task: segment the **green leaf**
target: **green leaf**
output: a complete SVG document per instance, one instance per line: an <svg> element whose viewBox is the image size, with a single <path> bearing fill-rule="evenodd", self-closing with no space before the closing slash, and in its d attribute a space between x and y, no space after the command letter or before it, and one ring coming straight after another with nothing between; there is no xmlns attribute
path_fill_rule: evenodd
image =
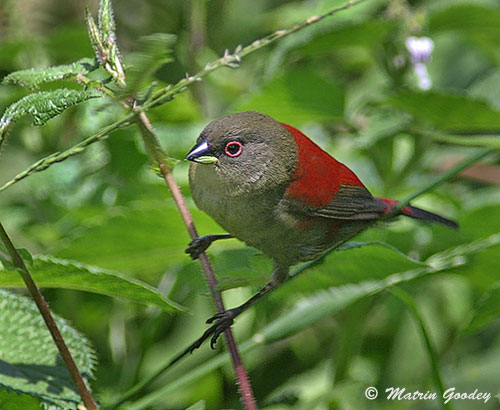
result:
<svg viewBox="0 0 500 410"><path fill-rule="evenodd" d="M326 55L331 55L333 49L343 47L370 47L381 42L386 35L395 27L395 23L387 20L374 20L345 25L331 29L327 32L322 31L318 33L303 46L294 49L293 51L301 54Z"/></svg>
<svg viewBox="0 0 500 410"><path fill-rule="evenodd" d="M201 400L196 403L185 409L188 410L205 410L206 408L206 404L204 400Z"/></svg>
<svg viewBox="0 0 500 410"><path fill-rule="evenodd" d="M172 52L172 47L175 42L177 37L175 35L164 33L156 33L139 38L139 48L140 52L132 53L127 56L127 64L130 68L127 70L128 84L129 89L134 90L139 90L144 83L149 80L154 73L162 66L173 61Z"/></svg>
<svg viewBox="0 0 500 410"><path fill-rule="evenodd" d="M445 409L452 410L444 401L445 390L441 373L438 354L431 338L428 325L422 316L421 312L413 297L404 290L397 287L392 287L389 291L403 302L406 306L419 326L430 363L435 384L440 394L440 399L442 403L442 407Z"/></svg>
<svg viewBox="0 0 500 410"><path fill-rule="evenodd" d="M413 260L390 245L376 242L366 243L348 243L349 247L335 250L322 261L309 269L307 273L283 285L281 290L272 296L284 300L289 299L295 293L308 294L330 287L363 282L373 280L382 280L395 273L426 267L424 263ZM310 264L307 263L291 272L291 276L295 276Z"/></svg>
<svg viewBox="0 0 500 410"><path fill-rule="evenodd" d="M45 68L35 68L13 72L5 77L2 82L4 84L16 84L32 90L38 88L40 84L58 80L74 78L80 74L85 75L95 68L95 61L89 58L85 58L71 64Z"/></svg>
<svg viewBox="0 0 500 410"><path fill-rule="evenodd" d="M26 265L31 266L33 263L33 257L29 251L30 250L28 250L24 248L18 248L17 250L19 254L24 261Z"/></svg>
<svg viewBox="0 0 500 410"><path fill-rule="evenodd" d="M497 284L492 287L489 292L482 297L469 322L463 331L470 334L480 331L495 321L500 317L500 284Z"/></svg>
<svg viewBox="0 0 500 410"><path fill-rule="evenodd" d="M43 288L55 288L72 289L102 294L114 297L122 297L137 303L159 306L166 311L173 312L185 311L186 309L160 294L158 290L146 284L118 273L72 261L64 260L45 255L34 256L34 261L30 271L37 285ZM0 287L24 287L24 282L16 271L5 270L0 270Z"/></svg>
<svg viewBox="0 0 500 410"><path fill-rule="evenodd" d="M234 111L255 110L263 112L275 118L279 121L290 123L297 125L307 122L320 121L343 121L344 107L344 91L340 86L318 75L316 71L303 69L290 71L266 84L260 91L252 95L249 100L237 106Z"/></svg>
<svg viewBox="0 0 500 410"><path fill-rule="evenodd" d="M475 287L482 292L486 292L498 282L498 275L497 256L500 250L500 232L491 235L485 238L467 243L435 254L427 259L427 263L439 270L442 264L447 264L451 260L455 261L454 273L463 275Z"/></svg>
<svg viewBox="0 0 500 410"><path fill-rule="evenodd" d="M26 394L21 394L14 391L5 390L0 387L0 409L5 410L40 410L41 405L40 400L36 397Z"/></svg>
<svg viewBox="0 0 500 410"><path fill-rule="evenodd" d="M478 80L474 82L470 89L470 95L476 98L481 99L489 103L494 109L500 110L500 70L496 70L488 73L488 74Z"/></svg>
<svg viewBox="0 0 500 410"><path fill-rule="evenodd" d="M297 333L324 318L341 310L364 297L372 295L384 289L388 285L381 282L364 282L356 285L346 285L326 290L320 291L314 295L302 300L292 309L259 332L255 337L258 339L262 337L268 343L285 338Z"/></svg>
<svg viewBox="0 0 500 410"><path fill-rule="evenodd" d="M397 274L382 281L370 281L323 290L313 295L296 302L291 309L259 331L249 340L239 346L239 350L242 354L246 353L260 345L274 342L293 335L327 317L335 314L365 297L374 295L395 284L417 278L429 271L429 267L421 269ZM200 364L161 388L139 399L132 404L126 405L128 410L141 410L152 406L160 400L184 386L195 381L229 361L229 355L225 353ZM281 288L276 292L282 292Z"/></svg>
<svg viewBox="0 0 500 410"><path fill-rule="evenodd" d="M431 133L430 134L434 140L452 144L468 146L485 147L500 149L500 134L496 135L471 135L467 136L459 135L452 135L441 133Z"/></svg>
<svg viewBox="0 0 500 410"><path fill-rule="evenodd" d="M0 254L0 261L3 266L4 269L8 271L16 271L16 268L11 261L10 258L8 258Z"/></svg>
<svg viewBox="0 0 500 410"><path fill-rule="evenodd" d="M0 350L1 354L0 369L0 389L29 395L39 399L45 409L76 409L80 402L80 398L69 374L61 359L54 343L35 304L28 298L16 295L0 290ZM54 315L55 320L69 349L81 373L87 380L93 376L93 370L95 366L95 354L88 341L63 319ZM0 399L5 399L6 394L2 392Z"/></svg>
<svg viewBox="0 0 500 410"><path fill-rule="evenodd" d="M138 203L131 209L112 209L110 213L104 216L98 221L92 220L83 223L73 235L69 235L63 246L55 252L56 256L103 267L125 273L140 274L143 279L159 280L159 275L169 268L191 260L184 252L190 240L178 212L174 206L168 207L160 201ZM200 212L193 212L199 232L213 233L218 231L214 222ZM205 230L204 225L210 227Z"/></svg>
<svg viewBox="0 0 500 410"><path fill-rule="evenodd" d="M24 97L20 100L10 105L5 111L3 115L0 119L0 147L2 143L7 130L10 125L26 115L31 115L33 120L33 125L42 125L52 118L63 112L67 108L92 98L96 98L102 95L94 89L90 90L58 89L53 91L46 91L30 94Z"/></svg>
<svg viewBox="0 0 500 410"><path fill-rule="evenodd" d="M492 31L500 32L500 11L498 8L488 7L472 4L457 4L445 9L438 11L431 16L429 22L429 28L430 32L435 33L442 31L459 31L461 32L474 30L479 32Z"/></svg>
<svg viewBox="0 0 500 410"><path fill-rule="evenodd" d="M275 341L294 334L307 327L357 301L364 297L372 295L397 284L413 280L429 273L433 273L464 266L467 262L469 257L475 254L480 254L486 250L492 248L500 243L500 234L496 234L469 244L448 249L432 256L424 263L413 262L408 257L406 262L400 257L404 256L394 249L391 259L395 260L399 259L400 267L405 270L384 277L379 280L366 280L356 284L348 284L320 291L297 302L294 308L290 309L252 338L261 342ZM363 258L353 252L371 248L371 246L364 246L345 253L351 258L352 270L356 271L355 266L359 263L363 263ZM366 260L368 271L375 268L390 254L386 253L376 264L373 260ZM378 255L383 249L379 246L372 246ZM338 255L336 251L327 257L332 260L333 268L333 258ZM311 278L308 272L306 279L312 282L317 278ZM382 266L387 270L392 263ZM345 272L346 278L349 272ZM372 273L366 273L368 277ZM278 293L284 290L280 289Z"/></svg>
<svg viewBox="0 0 500 410"><path fill-rule="evenodd" d="M396 108L406 111L412 115L416 120L428 123L435 127L446 131L466 133L500 133L500 112L493 109L485 102L469 98L465 96L449 94L440 94L433 92L404 91L397 94L387 100L388 104Z"/></svg>

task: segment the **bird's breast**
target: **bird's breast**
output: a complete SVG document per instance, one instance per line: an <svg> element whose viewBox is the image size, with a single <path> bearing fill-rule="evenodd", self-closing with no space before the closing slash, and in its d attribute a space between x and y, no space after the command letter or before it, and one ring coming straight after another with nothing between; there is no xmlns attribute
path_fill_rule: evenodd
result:
<svg viewBox="0 0 500 410"><path fill-rule="evenodd" d="M258 190L237 190L232 184L227 185L221 180L215 167L203 165L193 164L190 169L190 182L193 199L198 207L209 215L228 232L249 245L255 247L268 254L279 242L281 248L289 235L288 232L294 228L296 221L280 211L278 206L284 191L278 187L265 192Z"/></svg>

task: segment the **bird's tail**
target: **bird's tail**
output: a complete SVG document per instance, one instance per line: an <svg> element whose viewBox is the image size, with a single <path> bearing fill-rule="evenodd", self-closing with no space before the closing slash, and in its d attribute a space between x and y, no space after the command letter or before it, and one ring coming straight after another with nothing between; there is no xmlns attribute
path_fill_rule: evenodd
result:
<svg viewBox="0 0 500 410"><path fill-rule="evenodd" d="M439 223L452 228L457 229L459 227L458 223L449 219L443 217L434 213L409 205L404 207L400 211L400 213L415 219L429 221ZM381 198L377 198L384 202L388 207L385 213L388 214L397 206L398 202L399 201Z"/></svg>

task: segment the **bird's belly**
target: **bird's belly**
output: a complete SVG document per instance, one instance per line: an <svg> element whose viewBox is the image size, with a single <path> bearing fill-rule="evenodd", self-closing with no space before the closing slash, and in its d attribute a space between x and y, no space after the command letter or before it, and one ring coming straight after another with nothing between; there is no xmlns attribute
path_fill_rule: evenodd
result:
<svg viewBox="0 0 500 410"><path fill-rule="evenodd" d="M228 198L224 204L216 203L211 201L204 204L203 210L213 217L215 221L231 234L248 245L256 248L272 258L279 265L293 265L299 262L312 259L328 248L331 242L329 236L329 225L327 220L312 229L303 226L302 221L283 213L277 213L275 208L260 205L248 206L256 202L250 200L242 201L235 199Z"/></svg>
<svg viewBox="0 0 500 410"><path fill-rule="evenodd" d="M271 257L277 262L288 258L294 254L298 254L298 250L293 250L295 243L293 233L295 221L276 215L273 203L264 203L261 198L243 197L233 197L227 194L223 195L212 190L218 187L213 187L202 191L193 192L193 196L198 207L212 217L217 223L234 236L248 245L256 248Z"/></svg>

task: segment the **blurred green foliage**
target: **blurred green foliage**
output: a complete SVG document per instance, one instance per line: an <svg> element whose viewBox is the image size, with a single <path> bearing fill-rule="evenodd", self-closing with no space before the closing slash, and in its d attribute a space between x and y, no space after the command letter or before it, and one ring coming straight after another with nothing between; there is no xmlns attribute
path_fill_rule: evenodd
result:
<svg viewBox="0 0 500 410"><path fill-rule="evenodd" d="M498 409L500 384L500 270L500 163L494 152L479 165L418 198L414 203L457 220L462 227L457 231L407 220L395 221L362 234L357 240L380 242L335 252L285 285L239 318L233 327L261 409L438 409L441 401L389 401L383 392L389 387L404 387L409 391L438 391L429 355L417 321L405 304L386 289L395 282L410 295L433 343L445 388L471 393L476 389L493 394L488 403L457 399L450 403L452 409ZM374 195L400 198L413 193L444 170L482 148L498 149L500 136L500 6L497 0L368 0L245 57L238 69L221 68L188 88L172 100L147 112L169 156L182 160L207 122L229 112L256 109L300 128L331 154L351 167ZM26 248L34 255L31 267L53 310L90 339L99 359L91 389L100 402L107 405L151 374L200 335L214 310L198 264L183 253L189 238L164 183L153 173L136 127L123 127L71 157L0 192L0 219L18 247ZM108 98L87 99L83 87L66 76L69 64L94 55L85 26L83 3L52 0L29 2L6 0L0 4L0 78L8 78L0 87L0 110L2 114L30 92L19 85L11 71L66 65L43 84L36 71L31 87L48 96L63 88L79 100L64 105L64 113L35 128L28 118L15 117L0 151L0 187L41 158L70 148L125 115L125 109ZM336 0L289 1L285 0L149 0L138 2L114 1L117 39L131 90L146 98L152 83L157 89L173 84L229 51L340 5ZM191 409L241 408L231 366L204 346L136 397L126 408ZM228 307L241 303L270 278L271 261L233 239L216 244L209 250ZM433 89L421 91L405 41L410 36L428 36L435 44L427 66ZM190 198L186 163L181 162L173 169L201 234L224 232L209 217L196 210ZM38 400L0 389L0 409L38 408ZM0 273L0 286L22 288L6 262ZM102 69L89 74L89 87L107 78ZM363 394L368 385L379 388L379 398L370 402ZM193 316L170 314L179 304L188 308ZM5 366L0 365L0 387L7 385ZM0 302L0 319L11 312ZM0 348L0 363L12 359ZM95 16L97 0L89 6Z"/></svg>

